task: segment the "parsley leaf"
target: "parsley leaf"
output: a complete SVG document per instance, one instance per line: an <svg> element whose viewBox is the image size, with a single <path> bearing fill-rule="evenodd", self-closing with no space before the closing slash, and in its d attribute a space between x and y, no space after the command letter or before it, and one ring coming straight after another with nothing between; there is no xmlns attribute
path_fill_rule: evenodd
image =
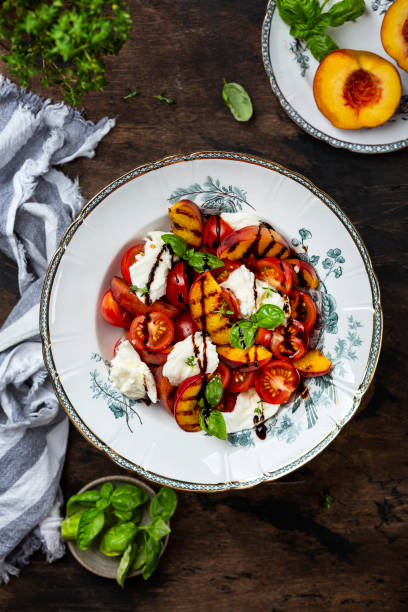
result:
<svg viewBox="0 0 408 612"><path fill-rule="evenodd" d="M140 94L140 90L138 89L130 90L130 88L127 89L128 93L127 95L123 96L123 100L125 100L133 98Z"/></svg>
<svg viewBox="0 0 408 612"><path fill-rule="evenodd" d="M157 99L161 102L165 102L168 104L172 104L176 101L172 98L164 96L164 92L159 93L161 94L155 95L152 97Z"/></svg>

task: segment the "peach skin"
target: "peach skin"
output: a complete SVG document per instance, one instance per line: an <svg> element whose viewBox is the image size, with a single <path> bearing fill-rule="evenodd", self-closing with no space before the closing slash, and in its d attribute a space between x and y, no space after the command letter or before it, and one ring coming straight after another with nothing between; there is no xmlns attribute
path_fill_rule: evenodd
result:
<svg viewBox="0 0 408 612"><path fill-rule="evenodd" d="M381 32L381 38L384 49L398 64L403 70L408 71L408 0L395 0L390 6L385 14L382 25Z"/></svg>

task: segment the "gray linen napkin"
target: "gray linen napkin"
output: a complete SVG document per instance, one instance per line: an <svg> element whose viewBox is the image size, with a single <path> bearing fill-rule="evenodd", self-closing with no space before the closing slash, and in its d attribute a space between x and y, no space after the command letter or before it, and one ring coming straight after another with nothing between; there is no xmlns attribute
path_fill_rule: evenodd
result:
<svg viewBox="0 0 408 612"><path fill-rule="evenodd" d="M62 556L64 549L59 534L61 494L59 488L59 481L64 460L68 433L68 420L59 405L44 367L39 334L39 304L42 285L49 260L56 249L63 232L84 205L77 181L73 181L54 167L82 156L92 158L98 143L116 123L113 119L104 118L96 124L84 120L80 113L62 104L54 104L18 87L0 75L0 250L17 263L19 288L21 297L0 331L0 583L9 581L10 575L16 575L35 550L42 548L50 562Z"/></svg>

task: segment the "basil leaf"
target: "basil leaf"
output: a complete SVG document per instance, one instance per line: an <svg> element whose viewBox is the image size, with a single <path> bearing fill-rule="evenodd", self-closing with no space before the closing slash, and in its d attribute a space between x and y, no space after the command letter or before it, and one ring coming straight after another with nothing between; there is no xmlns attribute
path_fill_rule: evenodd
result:
<svg viewBox="0 0 408 612"><path fill-rule="evenodd" d="M187 243L179 236L175 234L171 233L161 234L161 238L165 244L169 244L174 254L180 258L184 258L186 254L187 248Z"/></svg>
<svg viewBox="0 0 408 612"><path fill-rule="evenodd" d="M133 511L128 511L114 510L113 515L118 519L119 523L127 522L132 520L133 522Z"/></svg>
<svg viewBox="0 0 408 612"><path fill-rule="evenodd" d="M96 503L96 508L100 510L103 510L107 508L110 504L110 499L107 497L99 499Z"/></svg>
<svg viewBox="0 0 408 612"><path fill-rule="evenodd" d="M222 98L236 120L242 122L247 121L253 116L253 106L250 97L244 88L240 84L224 82L222 93Z"/></svg>
<svg viewBox="0 0 408 612"><path fill-rule="evenodd" d="M128 572L133 563L136 552L135 544L132 542L128 544L128 545L124 551L118 566L116 578L117 583L123 588L125 579Z"/></svg>
<svg viewBox="0 0 408 612"><path fill-rule="evenodd" d="M136 549L135 555L132 566L132 570L137 570L141 568L145 564L146 560L146 540L147 536L144 531L138 531L133 541L133 543Z"/></svg>
<svg viewBox="0 0 408 612"><path fill-rule="evenodd" d="M321 15L321 8L318 0L276 0L276 6L278 9L279 14L282 20L289 25L295 25L299 23L307 24L311 24Z"/></svg>
<svg viewBox="0 0 408 612"><path fill-rule="evenodd" d="M90 490L82 493L71 496L67 501L66 512L67 517L68 517L77 512L81 507L85 506L94 506L101 496L99 491L95 490Z"/></svg>
<svg viewBox="0 0 408 612"><path fill-rule="evenodd" d="M129 543L135 535L138 529L133 522L128 522L115 525L106 531L99 546L100 553L101 552L107 556L118 556L125 550Z"/></svg>
<svg viewBox="0 0 408 612"><path fill-rule="evenodd" d="M310 50L315 59L320 62L332 51L339 48L338 47L331 37L326 34L316 34L307 38L306 42L307 46Z"/></svg>
<svg viewBox="0 0 408 612"><path fill-rule="evenodd" d="M111 499L111 503L114 508L118 510L132 510L148 501L149 497L148 493L145 490L130 484L124 484L119 486L118 486L112 494Z"/></svg>
<svg viewBox="0 0 408 612"><path fill-rule="evenodd" d="M146 580L150 577L157 567L160 558L161 546L162 548L161 542L154 539L149 536L146 541L145 548L145 563L142 574L143 578Z"/></svg>
<svg viewBox="0 0 408 612"><path fill-rule="evenodd" d="M114 489L114 485L110 482L107 482L103 484L100 490L100 493L101 497L110 497Z"/></svg>
<svg viewBox="0 0 408 612"><path fill-rule="evenodd" d="M146 530L150 537L156 540L160 540L168 534L170 533L170 529L166 523L164 522L162 518L158 516L153 519L151 523L145 526L144 529Z"/></svg>
<svg viewBox="0 0 408 612"><path fill-rule="evenodd" d="M194 252L189 252L186 256L187 261L190 266L194 268L197 272L202 273L207 270L223 267L225 263L214 255L209 253L204 253L200 251L192 251Z"/></svg>
<svg viewBox="0 0 408 612"><path fill-rule="evenodd" d="M226 426L224 418L222 413L218 410L212 410L209 415L204 416L205 409L200 411L199 418L199 422L202 429L209 434L213 436L222 440L226 440Z"/></svg>
<svg viewBox="0 0 408 612"><path fill-rule="evenodd" d="M230 342L232 347L243 349L248 348L254 344L256 335L257 328L258 324L250 321L241 320L236 322L230 329Z"/></svg>
<svg viewBox="0 0 408 612"><path fill-rule="evenodd" d="M329 19L328 25L335 27L340 26L346 22L354 20L361 16L365 11L365 4L364 0L341 0L333 5L324 15Z"/></svg>
<svg viewBox="0 0 408 612"><path fill-rule="evenodd" d="M102 529L105 523L104 512L96 508L92 508L87 510L81 514L78 526L77 539L77 545L82 550L86 550L93 540Z"/></svg>
<svg viewBox="0 0 408 612"><path fill-rule="evenodd" d="M223 386L219 375L214 376L207 384L205 390L205 398L209 405L212 407L216 406L220 401L222 397L223 393Z"/></svg>
<svg viewBox="0 0 408 612"><path fill-rule="evenodd" d="M277 306L272 304L267 304L260 307L257 312L256 315L259 327L271 330L275 328L281 324L284 320L285 316L283 310Z"/></svg>
<svg viewBox="0 0 408 612"><path fill-rule="evenodd" d="M136 525L137 525L141 522L143 514L143 510L141 506L138 506L133 512L132 518L132 522Z"/></svg>
<svg viewBox="0 0 408 612"><path fill-rule="evenodd" d="M61 522L61 535L64 540L75 540L77 537L78 529L80 518L83 512L79 512L79 513L72 515Z"/></svg>
<svg viewBox="0 0 408 612"><path fill-rule="evenodd" d="M158 516L162 518L164 521L168 521L174 513L176 509L177 505L177 496L174 490L168 487L162 487L155 496L152 500L150 504L150 515L153 519Z"/></svg>

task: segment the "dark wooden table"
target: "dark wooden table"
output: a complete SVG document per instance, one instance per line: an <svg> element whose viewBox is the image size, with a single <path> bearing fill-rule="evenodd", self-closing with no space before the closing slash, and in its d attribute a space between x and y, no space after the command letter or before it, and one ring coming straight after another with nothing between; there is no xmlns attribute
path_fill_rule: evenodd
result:
<svg viewBox="0 0 408 612"><path fill-rule="evenodd" d="M298 471L280 481L247 490L213 495L181 493L169 546L156 574L146 584L140 579L129 581L124 592L113 582L88 574L69 555L49 566L42 555L37 553L19 578L0 588L1 611L150 610L352 610L395 611L407 609L407 427L407 241L406 226L408 191L407 150L385 155L365 156L331 148L300 131L286 115L272 93L262 63L260 48L261 28L266 0L151 0L145 3L131 2L134 21L133 34L118 58L108 59L108 87L84 100L87 117L95 121L105 115L117 117L117 127L101 142L95 160L83 159L70 164L64 169L71 177L79 176L82 191L87 198L121 174L142 163L175 153L214 149L248 152L267 157L303 174L334 197L356 225L366 243L380 281L384 313L384 344L370 399L325 452ZM91 479L121 471L71 427L68 452L62 482L65 497L70 495ZM256 115L247 125L235 122L221 100L222 77L244 84L253 99ZM3 321L18 298L15 265L1 256L0 307ZM163 91L177 99L174 105L161 104L151 96ZM126 88L140 87L142 93L134 100L122 101ZM335 500L329 510L322 504L321 492L329 488ZM47 92L35 83L34 90L59 100L58 90Z"/></svg>

